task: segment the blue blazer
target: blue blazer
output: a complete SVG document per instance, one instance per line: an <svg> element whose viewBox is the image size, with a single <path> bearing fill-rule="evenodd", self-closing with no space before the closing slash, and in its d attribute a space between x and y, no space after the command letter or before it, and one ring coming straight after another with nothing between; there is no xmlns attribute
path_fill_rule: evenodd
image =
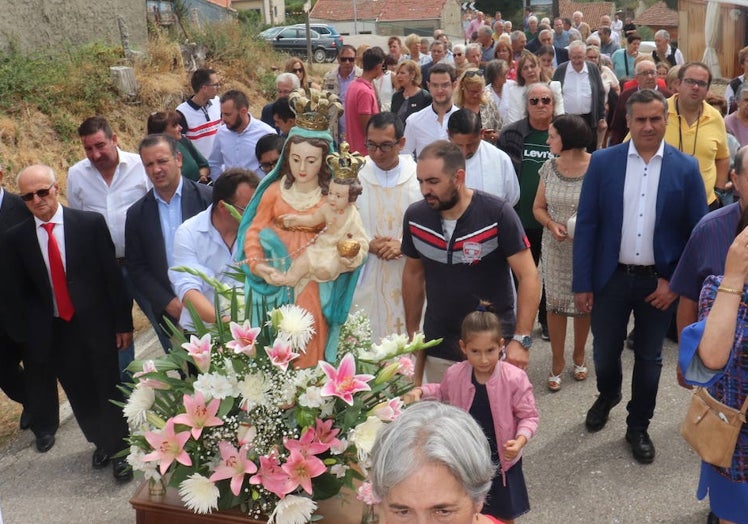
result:
<svg viewBox="0 0 748 524"><path fill-rule="evenodd" d="M154 313L160 320L165 313L165 308L175 295L168 277L168 267L164 237L161 229L158 206L153 188L127 210L125 232L125 246L127 266L135 287L150 303ZM198 183L183 177L181 208L183 222L206 209L212 202L212 188Z"/></svg>
<svg viewBox="0 0 748 524"><path fill-rule="evenodd" d="M618 263L622 235L624 186L629 142L598 151L593 154L582 187L578 209L573 249L573 273L572 288L575 293L590 292L597 293L606 285L616 269ZM656 203L656 214L654 230L654 244L655 266L660 276L669 280L673 272L693 228L707 211L704 183L696 159L665 143Z"/></svg>

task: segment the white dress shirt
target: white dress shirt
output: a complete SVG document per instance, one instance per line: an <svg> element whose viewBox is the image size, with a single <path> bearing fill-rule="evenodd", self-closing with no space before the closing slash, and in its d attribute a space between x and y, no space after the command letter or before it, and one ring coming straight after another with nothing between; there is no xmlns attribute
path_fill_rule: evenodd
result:
<svg viewBox="0 0 748 524"><path fill-rule="evenodd" d="M229 286L237 286L241 284L227 274L235 272L234 263L234 256L237 251L237 242L229 249L220 234L213 225L211 219L212 204L205 210L187 220L178 228L174 240L173 262L168 274L176 295L183 302L186 293L191 290L197 290L213 303L215 294L214 288L199 277L186 272L176 271L172 267L186 266L201 272ZM184 307L180 319L180 325L186 329L192 329L192 322L188 308Z"/></svg>
<svg viewBox="0 0 748 524"><path fill-rule="evenodd" d="M69 206L74 209L96 212L104 216L114 244L117 259L125 256L125 227L126 213L130 206L146 194L151 186L139 154L118 150L119 161L110 184L108 185L97 169L87 158L78 162L68 170L67 181L67 194Z"/></svg>
<svg viewBox="0 0 748 524"><path fill-rule="evenodd" d="M466 184L469 188L483 191L498 197L513 206L519 201L520 191L518 180L510 157L503 151L482 139L480 144L475 154L466 160Z"/></svg>
<svg viewBox="0 0 748 524"><path fill-rule="evenodd" d="M442 118L442 122L438 122L438 114L433 110L433 105L430 105L425 108L417 112L412 114L406 119L406 123L404 135L406 140L403 152L419 154L424 147L437 140L446 140L448 137L447 128L448 120L452 113L459 109L454 104Z"/></svg>
<svg viewBox="0 0 748 524"><path fill-rule="evenodd" d="M54 316L58 317L59 313L55 295L50 266L48 247L49 237L46 230L42 226L47 223L54 223L55 225L52 232L57 242L64 270L67 271L65 243L65 236L63 220L63 206L58 204L56 212L48 222L44 222L34 217L37 238L41 252L46 268L52 294L54 312Z"/></svg>
<svg viewBox="0 0 748 524"><path fill-rule="evenodd" d="M165 252L168 266L173 265L173 247L175 235L177 230L182 223L182 213L181 196L184 180L180 176L180 182L174 194L168 202L161 198L158 193L154 191L154 196L156 200L159 214L159 219L165 246Z"/></svg>
<svg viewBox="0 0 748 524"><path fill-rule="evenodd" d="M585 60L582 70L577 72L570 62L567 66L562 90L566 114L585 115L591 113L592 109L592 93L588 68Z"/></svg>
<svg viewBox="0 0 748 524"><path fill-rule="evenodd" d="M648 163L641 158L632 139L629 144L625 177L623 201L623 215L622 234L619 255L619 263L648 266L655 264L654 249L654 234L657 196L664 149L664 140L660 144L658 150Z"/></svg>
<svg viewBox="0 0 748 524"><path fill-rule="evenodd" d="M276 130L257 118L250 117L250 122L244 130L238 133L231 130L225 125L219 128L209 159L210 175L211 179L215 180L227 169L235 167L246 169L252 171L262 178L264 173L260 168L259 161L255 154L255 147L259 139L266 134L277 134Z"/></svg>

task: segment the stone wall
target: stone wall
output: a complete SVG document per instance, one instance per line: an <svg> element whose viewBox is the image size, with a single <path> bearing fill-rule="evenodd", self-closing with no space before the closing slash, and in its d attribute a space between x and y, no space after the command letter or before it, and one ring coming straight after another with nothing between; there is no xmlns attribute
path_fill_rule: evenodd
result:
<svg viewBox="0 0 748 524"><path fill-rule="evenodd" d="M11 44L25 51L54 49L68 45L76 46L95 41L116 44L121 43L117 19L118 15L124 17L129 33L129 43L132 48L137 49L144 47L147 37L145 1L139 0L3 0L2 18L0 16L0 50L7 49Z"/></svg>

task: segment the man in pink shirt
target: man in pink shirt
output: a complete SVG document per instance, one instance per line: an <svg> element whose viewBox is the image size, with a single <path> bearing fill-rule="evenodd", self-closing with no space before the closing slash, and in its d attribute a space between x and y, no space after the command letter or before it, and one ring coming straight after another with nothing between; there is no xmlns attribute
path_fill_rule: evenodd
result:
<svg viewBox="0 0 748 524"><path fill-rule="evenodd" d="M378 97L372 82L378 76L382 73L382 66L384 62L384 51L378 47L374 47L365 51L362 58L363 64L363 72L361 76L353 81L348 89L345 100L344 112L346 131L345 140L349 143L351 152L360 152L363 156L367 154L365 143L365 129L370 118L380 112Z"/></svg>

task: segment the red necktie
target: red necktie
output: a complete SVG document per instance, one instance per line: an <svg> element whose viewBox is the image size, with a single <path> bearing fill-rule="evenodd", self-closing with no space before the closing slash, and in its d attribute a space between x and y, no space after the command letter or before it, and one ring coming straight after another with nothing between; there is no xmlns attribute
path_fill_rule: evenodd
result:
<svg viewBox="0 0 748 524"><path fill-rule="evenodd" d="M41 225L48 232L48 254L53 290L57 304L58 312L60 318L66 321L70 321L74 314L74 308L69 293L67 285L65 271L60 252L56 238L53 234L53 230L56 224L52 223L46 223Z"/></svg>

